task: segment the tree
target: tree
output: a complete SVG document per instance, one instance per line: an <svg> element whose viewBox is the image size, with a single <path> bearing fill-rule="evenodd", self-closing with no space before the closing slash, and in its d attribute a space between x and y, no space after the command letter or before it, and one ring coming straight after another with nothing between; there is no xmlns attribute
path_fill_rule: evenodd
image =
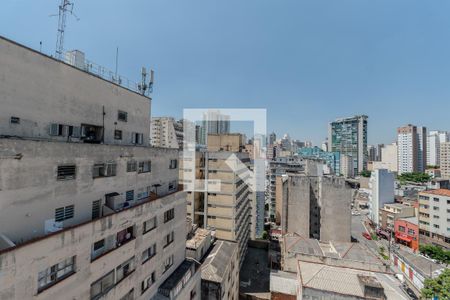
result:
<svg viewBox="0 0 450 300"><path fill-rule="evenodd" d="M441 247L429 244L424 244L426 245L420 245L419 247L419 251L423 254L424 254L433 259L435 259L440 262L446 264L450 264L450 251L447 251L442 248Z"/></svg>
<svg viewBox="0 0 450 300"><path fill-rule="evenodd" d="M365 170L364 170L360 172L360 175L364 177L370 177L371 175L371 171Z"/></svg>
<svg viewBox="0 0 450 300"><path fill-rule="evenodd" d="M431 279L425 279L424 287L421 291L422 297L429 299L435 297L439 299L450 299L450 269L445 269L437 278Z"/></svg>
<svg viewBox="0 0 450 300"><path fill-rule="evenodd" d="M262 239L266 240L270 237L269 236L267 231L263 231L262 235Z"/></svg>
<svg viewBox="0 0 450 300"><path fill-rule="evenodd" d="M415 172L411 172L413 173L403 173L396 178L402 182L414 182L421 183L428 182L431 178L431 176L425 173Z"/></svg>

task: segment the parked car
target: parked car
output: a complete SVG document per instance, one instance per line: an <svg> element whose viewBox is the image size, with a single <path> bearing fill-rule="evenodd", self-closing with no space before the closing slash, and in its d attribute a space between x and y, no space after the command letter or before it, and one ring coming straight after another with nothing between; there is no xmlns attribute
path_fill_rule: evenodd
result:
<svg viewBox="0 0 450 300"><path fill-rule="evenodd" d="M372 238L370 234L366 232L363 232L362 235L368 240L372 240Z"/></svg>

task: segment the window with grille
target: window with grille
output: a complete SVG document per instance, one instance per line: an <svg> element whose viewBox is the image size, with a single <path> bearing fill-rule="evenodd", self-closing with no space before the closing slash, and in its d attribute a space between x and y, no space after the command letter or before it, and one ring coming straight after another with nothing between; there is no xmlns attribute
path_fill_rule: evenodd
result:
<svg viewBox="0 0 450 300"><path fill-rule="evenodd" d="M119 110L118 113L118 120L120 121L127 122L127 112Z"/></svg>
<svg viewBox="0 0 450 300"><path fill-rule="evenodd" d="M100 217L101 215L101 200L94 200L92 204L92 219L96 219Z"/></svg>
<svg viewBox="0 0 450 300"><path fill-rule="evenodd" d="M174 208L170 209L164 212L164 223L165 223L173 219L174 219Z"/></svg>
<svg viewBox="0 0 450 300"><path fill-rule="evenodd" d="M137 162L135 160L131 160L127 162L127 172L136 172L137 170Z"/></svg>
<svg viewBox="0 0 450 300"><path fill-rule="evenodd" d="M76 166L74 165L64 165L62 166L58 166L57 169L57 180L68 180L75 179L76 177Z"/></svg>
<svg viewBox="0 0 450 300"><path fill-rule="evenodd" d="M65 220L70 219L74 217L74 205L70 205L68 206L55 209L55 221L57 222L61 222Z"/></svg>
<svg viewBox="0 0 450 300"><path fill-rule="evenodd" d="M38 292L41 292L50 286L67 277L74 273L75 273L75 255L54 265L46 269L39 272L38 275Z"/></svg>
<svg viewBox="0 0 450 300"><path fill-rule="evenodd" d="M144 173L151 172L151 161L141 161L143 162L139 162L138 174L139 173Z"/></svg>
<svg viewBox="0 0 450 300"><path fill-rule="evenodd" d="M20 124L20 118L18 117L11 116L10 121L11 124Z"/></svg>
<svg viewBox="0 0 450 300"><path fill-rule="evenodd" d="M94 164L93 169L93 178L106 177L116 176L116 174L117 164L114 162L106 162L108 163L104 163Z"/></svg>

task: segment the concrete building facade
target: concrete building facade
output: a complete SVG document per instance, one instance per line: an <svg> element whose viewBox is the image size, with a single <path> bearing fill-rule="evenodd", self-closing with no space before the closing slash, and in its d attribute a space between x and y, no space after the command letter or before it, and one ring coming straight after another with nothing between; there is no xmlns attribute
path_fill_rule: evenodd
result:
<svg viewBox="0 0 450 300"><path fill-rule="evenodd" d="M171 117L152 117L150 127L150 142L153 147L171 148L178 149L183 149L183 125L182 121L175 121L175 119Z"/></svg>
<svg viewBox="0 0 450 300"><path fill-rule="evenodd" d="M351 220L349 217L351 209L352 194L352 190L345 180L342 178L331 176L317 176L293 175L289 174L286 191L287 189L287 196L282 196L283 201L281 211L281 227L282 233L296 233L303 237L310 238L314 238L324 242L332 241L349 242L351 237Z"/></svg>
<svg viewBox="0 0 450 300"><path fill-rule="evenodd" d="M440 166L440 144L443 143L448 142L450 141L449 137L449 133L445 131L430 131L427 138L427 165L430 166Z"/></svg>
<svg viewBox="0 0 450 300"><path fill-rule="evenodd" d="M379 226L379 209L383 207L387 203L394 203L394 174L386 169L375 169L371 174L369 182L369 187L370 191L369 196L369 217L375 225Z"/></svg>
<svg viewBox="0 0 450 300"><path fill-rule="evenodd" d="M0 97L2 104L0 115L0 264L0 298L9 299L200 299L200 274L197 263L185 259L186 224L186 193L178 189L178 150L149 148L150 98L74 66L69 65L0 37Z"/></svg>
<svg viewBox="0 0 450 300"><path fill-rule="evenodd" d="M436 190L432 190L424 191L419 193L419 225L421 242L435 244L450 249L450 190L444 189L440 189Z"/></svg>

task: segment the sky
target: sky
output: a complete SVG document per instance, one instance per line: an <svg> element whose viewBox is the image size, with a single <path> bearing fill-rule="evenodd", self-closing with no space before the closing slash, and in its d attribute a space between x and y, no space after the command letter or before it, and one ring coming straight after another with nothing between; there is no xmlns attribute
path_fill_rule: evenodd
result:
<svg viewBox="0 0 450 300"><path fill-rule="evenodd" d="M182 117L184 108L266 108L268 132L275 131L280 138L285 132L295 139L310 140L318 146L327 135L328 123L336 118L362 114L369 115L369 144L389 143L395 140L396 127L410 123L433 130L450 130L450 0L420 1L410 0L143 0L73 0L75 13L79 20L72 16L68 17L64 48L82 50L90 60L114 70L116 49L119 48L119 74L139 82L141 66L156 70L152 106L152 116L167 116ZM58 18L49 15L57 14L60 0L2 0L0 8L0 35L38 50L42 40L42 51L51 54L55 52Z"/></svg>

